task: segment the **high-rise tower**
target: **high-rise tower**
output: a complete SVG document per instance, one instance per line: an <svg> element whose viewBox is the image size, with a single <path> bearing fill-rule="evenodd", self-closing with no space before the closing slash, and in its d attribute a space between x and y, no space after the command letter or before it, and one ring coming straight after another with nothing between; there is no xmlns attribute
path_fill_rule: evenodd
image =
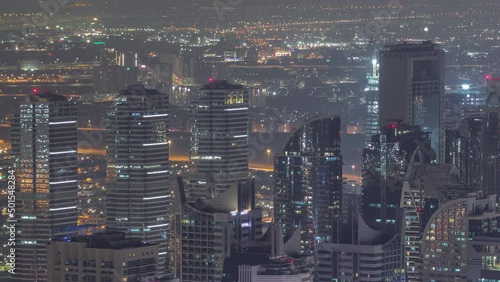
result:
<svg viewBox="0 0 500 282"><path fill-rule="evenodd" d="M376 230L389 234L394 234L397 230L396 219L399 206L404 178L411 156L415 149L419 148L424 152L422 162L425 163L431 163L435 158L435 153L431 148L429 134L421 131L420 126L410 126L406 124L391 124L381 129L381 134L373 135L367 147L363 152L362 174L363 180L363 206L362 210L363 218L368 226Z"/></svg>
<svg viewBox="0 0 500 282"><path fill-rule="evenodd" d="M169 148L167 136L168 128L168 95L152 90L146 89L141 85L134 85L119 93L109 113L109 124L107 142L108 174L107 219L107 230L124 232L132 237L140 237L144 242L159 244L159 273L164 272L167 254L167 242L169 198L171 191L168 186L169 180Z"/></svg>
<svg viewBox="0 0 500 282"><path fill-rule="evenodd" d="M325 117L308 121L301 127L293 133L285 147L283 155L275 156L274 178L275 178L274 220L281 225L285 234L290 234L300 225L302 229L301 238L301 253L306 254L312 254L318 242L334 242L337 237L337 220L341 213L342 189L342 157L340 151L340 117Z"/></svg>
<svg viewBox="0 0 500 282"><path fill-rule="evenodd" d="M64 96L48 93L37 95L29 97L26 102L21 103L19 115L13 119L12 128L12 146L15 159L15 171L17 187L16 198L16 251L16 268L15 281L47 281L47 245L53 237L58 236L70 235L76 226L78 213L77 206L77 104L67 100Z"/></svg>
<svg viewBox="0 0 500 282"><path fill-rule="evenodd" d="M374 54L372 62L372 69L371 73L367 77L367 86L365 89L366 106L367 108L365 126L365 146L371 140L371 136L378 134L380 130L379 119L379 74L378 69L379 65L376 56L375 49Z"/></svg>
<svg viewBox="0 0 500 282"><path fill-rule="evenodd" d="M248 143L249 125L248 102L248 91L240 85L234 85L225 80L213 80L208 84L204 85L202 89L203 95L193 103L191 119L191 137L190 160L195 171L190 179L191 189L188 199L205 198L215 198L239 180L244 180L248 178Z"/></svg>
<svg viewBox="0 0 500 282"><path fill-rule="evenodd" d="M436 151L438 163L444 163L444 139L442 102L444 93L445 71L445 52L439 46L429 41L425 41L421 44L407 44L387 45L380 53L380 76L379 125L384 125L391 120L396 120L411 125L418 125L426 132L431 132L432 146Z"/></svg>

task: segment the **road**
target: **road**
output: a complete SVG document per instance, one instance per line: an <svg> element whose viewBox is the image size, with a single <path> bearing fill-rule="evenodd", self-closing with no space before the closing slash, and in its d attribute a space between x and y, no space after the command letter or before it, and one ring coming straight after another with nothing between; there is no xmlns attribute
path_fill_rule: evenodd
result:
<svg viewBox="0 0 500 282"><path fill-rule="evenodd" d="M267 172L272 172L275 170L272 166L260 164L261 163L250 163L249 165L249 169L252 170L262 171ZM79 149L78 152L80 154L102 155L104 156L106 151L102 150ZM189 157L184 155L170 155L169 159L170 161L179 162L187 162L189 161ZM363 179L360 175L347 174L343 174L343 178L347 179L348 180L353 180L359 182Z"/></svg>

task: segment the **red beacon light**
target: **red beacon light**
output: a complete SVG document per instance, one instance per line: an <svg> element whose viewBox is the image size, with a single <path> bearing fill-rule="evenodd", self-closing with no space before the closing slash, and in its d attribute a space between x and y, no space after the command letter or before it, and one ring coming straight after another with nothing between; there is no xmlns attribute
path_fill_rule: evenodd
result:
<svg viewBox="0 0 500 282"><path fill-rule="evenodd" d="M40 89L38 88L33 88L32 91L33 94L38 94L40 91Z"/></svg>
<svg viewBox="0 0 500 282"><path fill-rule="evenodd" d="M210 78L209 79L209 83L214 83L215 79L212 77Z"/></svg>
<svg viewBox="0 0 500 282"><path fill-rule="evenodd" d="M489 80L491 79L491 75L487 74L489 75L486 75L485 79L486 77L486 80L490 81Z"/></svg>

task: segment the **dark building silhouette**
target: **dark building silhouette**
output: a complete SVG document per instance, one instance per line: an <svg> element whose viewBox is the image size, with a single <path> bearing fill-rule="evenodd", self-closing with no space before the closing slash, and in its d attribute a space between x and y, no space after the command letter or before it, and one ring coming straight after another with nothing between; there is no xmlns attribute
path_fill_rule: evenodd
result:
<svg viewBox="0 0 500 282"><path fill-rule="evenodd" d="M363 180L363 204L362 213L367 225L376 230L390 233L395 232L395 225L397 209L399 207L402 187L406 170L409 162L411 154L417 147L421 147L423 151L428 152L424 156L423 162L428 163L435 159L435 154L431 147L429 133L423 132L419 126L410 126L406 124L391 124L381 129L381 134L372 136L372 140L368 144L368 148L364 150L362 174Z"/></svg>
<svg viewBox="0 0 500 282"><path fill-rule="evenodd" d="M482 144L485 137L483 133L484 119L482 118L470 118L463 120L458 130L451 130L446 132L446 163L455 165L459 171L460 178L463 183L475 190L480 189L483 182L483 173L482 169L483 161L483 153Z"/></svg>

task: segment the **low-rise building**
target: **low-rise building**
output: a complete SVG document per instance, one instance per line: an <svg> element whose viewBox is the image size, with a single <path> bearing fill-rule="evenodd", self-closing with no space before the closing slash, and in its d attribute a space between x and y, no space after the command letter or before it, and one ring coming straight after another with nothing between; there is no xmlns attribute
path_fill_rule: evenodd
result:
<svg viewBox="0 0 500 282"><path fill-rule="evenodd" d="M48 274L48 281L54 282L67 281L102 282L127 281L127 282L138 281L145 281L156 276L159 247L157 244L150 244L142 242L140 238L126 238L124 233L118 232L107 232L105 233L98 233L91 236L80 236L71 238L67 237L59 237L50 242L48 246L48 262L47 266Z"/></svg>

